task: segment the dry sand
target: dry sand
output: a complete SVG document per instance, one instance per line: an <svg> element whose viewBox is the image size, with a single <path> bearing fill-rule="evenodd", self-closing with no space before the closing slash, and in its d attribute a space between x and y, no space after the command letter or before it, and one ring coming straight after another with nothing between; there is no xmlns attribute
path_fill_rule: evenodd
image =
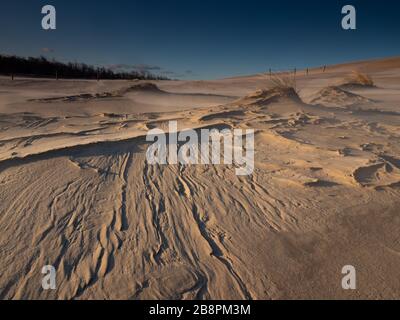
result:
<svg viewBox="0 0 400 320"><path fill-rule="evenodd" d="M65 81L0 78L0 299L271 299L320 298L357 299L400 298L400 57L328 67L326 72L313 68L307 77L304 71L297 72L298 94L291 90L268 89L265 75L260 75L211 81L178 81L145 83L128 81ZM236 177L234 167L225 165L151 166L145 162L145 135L150 128L167 128L168 120L177 120L180 127L255 128L255 170L251 176ZM365 72L375 80L376 87L343 87L342 82L353 69ZM348 264L355 266L357 273L357 290L346 291L341 288L342 267ZM49 264L57 268L57 289L46 291L41 288L42 267Z"/></svg>

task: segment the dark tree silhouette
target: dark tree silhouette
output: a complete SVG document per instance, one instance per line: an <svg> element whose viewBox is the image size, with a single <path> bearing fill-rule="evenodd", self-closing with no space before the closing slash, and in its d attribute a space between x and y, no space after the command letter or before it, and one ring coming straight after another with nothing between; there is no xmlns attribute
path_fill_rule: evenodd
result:
<svg viewBox="0 0 400 320"><path fill-rule="evenodd" d="M170 80L167 78L162 76L154 75L148 72L130 71L132 72L115 72L107 68L98 68L82 63L62 63L55 60L49 60L43 56L39 58L29 57L27 58L23 57L0 55L0 75L10 75L18 76L55 78L74 79L133 79L148 80Z"/></svg>

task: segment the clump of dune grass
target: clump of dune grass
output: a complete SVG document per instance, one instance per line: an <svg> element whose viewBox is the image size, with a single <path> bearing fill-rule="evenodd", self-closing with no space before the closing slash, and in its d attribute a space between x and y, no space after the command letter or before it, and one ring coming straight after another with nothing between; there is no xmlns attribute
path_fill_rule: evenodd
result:
<svg viewBox="0 0 400 320"><path fill-rule="evenodd" d="M271 88L288 89L294 89L296 92L296 80L295 76L288 74L281 74L279 75L272 75L269 80L269 85Z"/></svg>
<svg viewBox="0 0 400 320"><path fill-rule="evenodd" d="M262 89L260 89L248 96L253 98L262 96L263 98L268 97L288 97L297 101L301 102L298 91L296 85L296 77L294 73L287 72L282 74L282 72L278 74L261 74L262 78L265 79L265 83Z"/></svg>
<svg viewBox="0 0 400 320"><path fill-rule="evenodd" d="M344 85L349 86L356 86L373 87L375 86L373 81L371 77L366 74L362 73L358 71L352 71L352 72L349 76L345 81Z"/></svg>
<svg viewBox="0 0 400 320"><path fill-rule="evenodd" d="M274 74L266 75L266 81L267 79L266 87L269 89L277 89L283 91L292 91L298 93L297 91L296 82L296 78L294 74L290 73L281 73L277 74Z"/></svg>

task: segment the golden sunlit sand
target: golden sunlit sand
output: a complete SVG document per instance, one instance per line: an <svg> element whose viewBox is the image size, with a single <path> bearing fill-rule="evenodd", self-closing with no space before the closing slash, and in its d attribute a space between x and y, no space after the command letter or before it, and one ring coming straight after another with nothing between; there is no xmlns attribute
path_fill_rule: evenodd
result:
<svg viewBox="0 0 400 320"><path fill-rule="evenodd" d="M268 74L209 81L108 81L13 79L0 77L0 298L7 299L266 299L322 298L357 299L398 298L400 294L400 141L400 57L381 60L353 63L314 69L297 71L295 88L275 85ZM232 165L149 165L146 161L146 132L157 127L166 130L170 120L177 121L179 128L238 128L255 130L255 169L251 176L237 176ZM57 270L57 290L44 291L41 286L41 268L53 264ZM357 270L357 291L346 291L341 288L342 268L352 264Z"/></svg>

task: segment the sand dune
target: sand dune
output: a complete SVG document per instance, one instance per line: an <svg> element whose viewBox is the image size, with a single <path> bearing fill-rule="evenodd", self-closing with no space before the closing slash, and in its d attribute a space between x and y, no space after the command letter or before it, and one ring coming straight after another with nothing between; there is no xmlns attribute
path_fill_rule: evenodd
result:
<svg viewBox="0 0 400 320"><path fill-rule="evenodd" d="M367 105L373 102L373 100L362 96L357 94L352 93L341 88L336 86L333 86L324 88L319 92L316 95L311 101L312 104L320 104L326 106L340 107L344 107L362 105Z"/></svg>
<svg viewBox="0 0 400 320"><path fill-rule="evenodd" d="M263 75L200 82L182 81L161 82L18 80L0 79L0 241L0 299L195 299L394 298L400 297L400 248L398 240L400 197L400 58L389 59L327 67L326 72L313 68L308 76L299 71L297 77L297 90L268 87ZM255 130L255 170L251 176L236 176L234 165L148 165L145 154L149 144L145 138L148 130L155 128L167 129L170 120L178 121L178 130L189 128L238 128ZM367 72L378 88L339 87L352 70ZM357 267L358 291L344 291L341 287L341 269L346 263ZM57 268L57 290L44 291L41 287L41 268L49 263Z"/></svg>

